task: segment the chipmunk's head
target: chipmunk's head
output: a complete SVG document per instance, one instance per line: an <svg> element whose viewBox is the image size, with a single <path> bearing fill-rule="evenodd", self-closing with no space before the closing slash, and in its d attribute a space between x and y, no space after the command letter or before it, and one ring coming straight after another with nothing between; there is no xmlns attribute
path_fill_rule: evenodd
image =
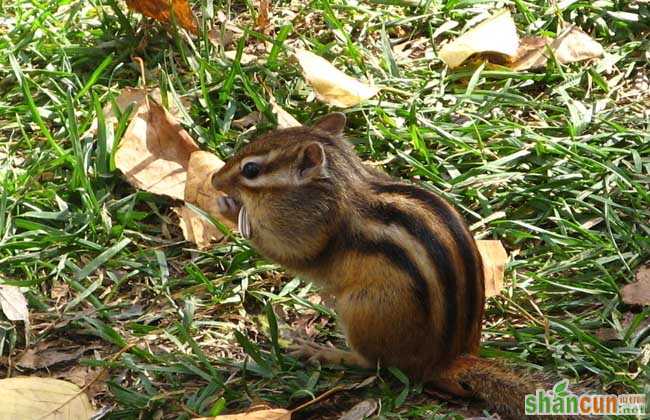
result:
<svg viewBox="0 0 650 420"><path fill-rule="evenodd" d="M260 243L272 237L279 241L299 236L302 232L317 229L317 224L322 222L331 208L331 181L334 160L340 159L337 155L353 149L341 139L346 119L342 113L334 113L326 116L313 125L277 130L264 135L245 146L222 167L212 178L213 187L229 195L219 199L219 207L223 214L238 222L240 232L260 248Z"/></svg>

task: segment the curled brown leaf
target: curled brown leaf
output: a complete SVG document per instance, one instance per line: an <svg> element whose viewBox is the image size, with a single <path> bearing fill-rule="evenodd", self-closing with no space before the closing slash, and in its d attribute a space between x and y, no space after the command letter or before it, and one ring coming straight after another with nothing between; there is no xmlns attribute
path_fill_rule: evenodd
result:
<svg viewBox="0 0 650 420"><path fill-rule="evenodd" d="M172 14L178 23L184 28L194 34L198 34L198 26L195 17L187 0L153 0L126 0L127 5L130 9L138 12L146 16L162 22L171 22Z"/></svg>
<svg viewBox="0 0 650 420"><path fill-rule="evenodd" d="M145 104L141 104L126 131L115 155L116 167L122 171L129 182L136 187L154 193L164 195L180 200L184 199L185 185L190 154L200 149L190 136L172 116L154 100L148 100L149 107Z"/></svg>

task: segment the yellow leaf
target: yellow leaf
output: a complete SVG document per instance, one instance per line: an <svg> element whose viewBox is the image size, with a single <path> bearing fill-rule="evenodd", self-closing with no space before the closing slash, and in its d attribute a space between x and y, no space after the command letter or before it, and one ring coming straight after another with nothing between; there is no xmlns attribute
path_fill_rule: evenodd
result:
<svg viewBox="0 0 650 420"><path fill-rule="evenodd" d="M225 415L221 415L213 417L208 417L194 418L193 420L291 420L291 413L284 409L263 409L265 410L260 410L244 413Z"/></svg>
<svg viewBox="0 0 650 420"><path fill-rule="evenodd" d="M482 258L483 262L485 282L485 298L500 294L503 287L503 281L505 268L508 258L507 253L500 240L477 240L476 243Z"/></svg>
<svg viewBox="0 0 650 420"><path fill-rule="evenodd" d="M296 50L295 55L303 71L304 76L307 81L314 89L319 100L332 105L344 108L354 106L378 93L379 88L365 84L347 75L339 70L326 60L306 50Z"/></svg>
<svg viewBox="0 0 650 420"><path fill-rule="evenodd" d="M295 119L292 115L281 107L277 102L273 96L270 96L269 101L272 111L277 117L278 128L283 128L298 127L303 125Z"/></svg>
<svg viewBox="0 0 650 420"><path fill-rule="evenodd" d="M441 59L451 68L457 67L473 54L477 53L492 52L512 56L516 55L519 44L519 40L514 22L508 10L503 10L496 13L459 37L450 43L444 45L440 50L438 54Z"/></svg>
<svg viewBox="0 0 650 420"><path fill-rule="evenodd" d="M78 386L68 382L51 378L31 377L19 377L0 380L0 420L28 419L67 420L79 420L91 418L94 411L86 395Z"/></svg>
<svg viewBox="0 0 650 420"><path fill-rule="evenodd" d="M195 34L198 34L198 25L187 0L154 0L126 0L127 6L131 9L161 22L170 22L172 11L176 20L182 27Z"/></svg>

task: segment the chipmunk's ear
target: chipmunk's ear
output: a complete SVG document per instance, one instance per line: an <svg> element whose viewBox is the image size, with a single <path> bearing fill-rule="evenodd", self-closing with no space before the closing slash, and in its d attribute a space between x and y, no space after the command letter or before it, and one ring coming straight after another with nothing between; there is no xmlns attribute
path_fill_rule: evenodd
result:
<svg viewBox="0 0 650 420"><path fill-rule="evenodd" d="M324 173L325 159L325 152L322 145L318 142L311 142L302 151L299 165L298 166L298 175L301 180L306 180L312 178L322 176Z"/></svg>
<svg viewBox="0 0 650 420"><path fill-rule="evenodd" d="M323 117L314 124L313 127L329 133L335 136L339 136L343 133L345 126L346 122L346 118L344 114L339 112L335 112L327 115Z"/></svg>

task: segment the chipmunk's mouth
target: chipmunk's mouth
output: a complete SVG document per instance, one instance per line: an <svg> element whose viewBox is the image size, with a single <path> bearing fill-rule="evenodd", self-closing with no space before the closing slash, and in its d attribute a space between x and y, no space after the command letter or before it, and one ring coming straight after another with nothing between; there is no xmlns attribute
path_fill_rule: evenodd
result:
<svg viewBox="0 0 650 420"><path fill-rule="evenodd" d="M221 213L232 221L236 220L240 234L246 239L251 239L251 229L247 211L244 205L239 201L230 196L220 196L217 201L218 208Z"/></svg>

